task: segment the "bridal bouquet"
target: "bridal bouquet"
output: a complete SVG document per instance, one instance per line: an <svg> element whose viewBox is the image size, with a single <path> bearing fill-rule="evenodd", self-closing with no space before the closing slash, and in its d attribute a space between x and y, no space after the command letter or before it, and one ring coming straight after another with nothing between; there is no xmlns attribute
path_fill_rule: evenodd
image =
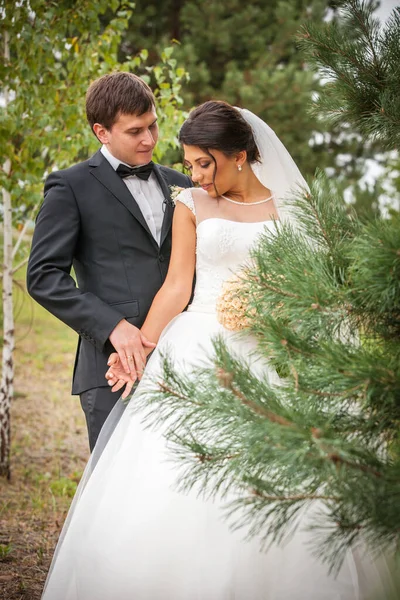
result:
<svg viewBox="0 0 400 600"><path fill-rule="evenodd" d="M254 293L252 300L253 307L250 308L250 287L253 283L260 285L260 280L250 268L242 270L224 283L216 305L218 321L227 329L233 331L239 331L249 327L251 319L256 316L256 309L254 306L255 297ZM269 314L274 318L282 318L281 310L284 306L282 302L278 302L269 307ZM278 288L271 274L264 274L264 286L271 289L272 285L276 290ZM278 275L276 279L280 284L285 280L282 275Z"/></svg>
<svg viewBox="0 0 400 600"><path fill-rule="evenodd" d="M248 297L243 288L243 279L245 275L244 270L231 278L224 283L221 293L217 301L217 317L219 322L227 329L231 331L239 331L244 329L249 326L249 316Z"/></svg>

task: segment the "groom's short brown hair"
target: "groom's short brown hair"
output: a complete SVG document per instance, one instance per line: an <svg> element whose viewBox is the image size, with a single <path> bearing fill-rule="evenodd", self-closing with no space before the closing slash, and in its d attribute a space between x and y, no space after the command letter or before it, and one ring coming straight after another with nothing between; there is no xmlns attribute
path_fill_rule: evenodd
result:
<svg viewBox="0 0 400 600"><path fill-rule="evenodd" d="M109 130L118 118L120 114L132 114L139 116L151 110L155 105L155 99L151 88L139 77L131 73L125 72L116 72L102 76L93 82L89 87L86 96L86 111L87 119L92 129L95 122L102 125Z"/></svg>

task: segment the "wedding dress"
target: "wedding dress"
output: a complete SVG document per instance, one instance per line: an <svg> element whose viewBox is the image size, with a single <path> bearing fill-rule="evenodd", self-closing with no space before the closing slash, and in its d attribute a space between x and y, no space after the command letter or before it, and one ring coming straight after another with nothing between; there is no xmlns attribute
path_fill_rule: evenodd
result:
<svg viewBox="0 0 400 600"><path fill-rule="evenodd" d="M284 547L274 546L263 553L259 539L244 541L246 530L232 531L224 516L222 500L205 500L194 492L179 493L176 488L177 472L162 431L145 427L143 420L146 411L135 411L138 395L147 392L160 376L162 356L166 354L173 360L176 368L187 371L210 360L213 352L212 340L217 334L225 337L231 349L261 375L278 384L279 378L272 368L251 359L254 341L226 330L218 321L215 306L223 283L242 267L259 235L267 229L274 235L277 225L272 219L250 221L266 214L265 207L231 207L225 202L211 201L207 210L201 190L185 190L177 198L197 215L197 249L195 294L188 310L174 318L163 332L156 349L150 359L143 378L100 455L97 447L88 464L58 545L43 596L43 600L360 600L366 598L371 578L375 579L374 566L360 559L355 552L349 550L337 578L328 573L327 567L311 555L307 544L311 534L299 531ZM107 437L107 423L100 436ZM236 221L240 216L248 221Z"/></svg>

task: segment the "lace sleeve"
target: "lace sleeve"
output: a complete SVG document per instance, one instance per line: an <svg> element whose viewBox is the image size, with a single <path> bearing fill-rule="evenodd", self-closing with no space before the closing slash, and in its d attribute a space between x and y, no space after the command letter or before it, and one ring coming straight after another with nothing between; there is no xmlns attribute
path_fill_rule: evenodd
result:
<svg viewBox="0 0 400 600"><path fill-rule="evenodd" d="M191 188L186 188L179 192L173 199L175 206L178 201L182 203L188 208L189 208L194 215L196 215L193 197Z"/></svg>

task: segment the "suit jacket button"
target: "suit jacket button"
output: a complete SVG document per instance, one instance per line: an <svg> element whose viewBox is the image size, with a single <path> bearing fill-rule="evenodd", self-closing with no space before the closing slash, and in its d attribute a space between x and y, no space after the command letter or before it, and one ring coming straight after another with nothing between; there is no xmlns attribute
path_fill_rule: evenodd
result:
<svg viewBox="0 0 400 600"><path fill-rule="evenodd" d="M161 254L159 254L159 258L158 256L160 262L163 262L165 259L163 255Z"/></svg>

